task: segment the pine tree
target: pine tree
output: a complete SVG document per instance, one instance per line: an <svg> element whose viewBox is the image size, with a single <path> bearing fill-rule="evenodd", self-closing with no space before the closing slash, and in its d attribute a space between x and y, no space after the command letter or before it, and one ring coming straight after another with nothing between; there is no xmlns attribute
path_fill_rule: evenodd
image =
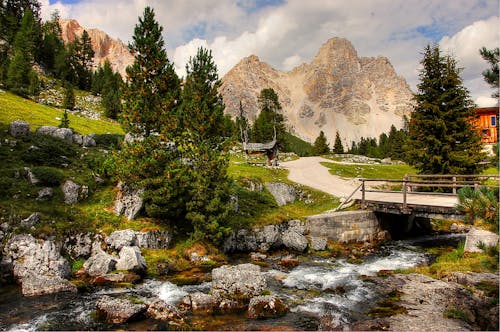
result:
<svg viewBox="0 0 500 332"><path fill-rule="evenodd" d="M51 19L44 23L42 27L43 37L42 43L40 49L40 62L49 72L54 72L56 59L58 55L64 48L64 44L62 38L62 30L59 21L60 17L57 11L52 14Z"/></svg>
<svg viewBox="0 0 500 332"><path fill-rule="evenodd" d="M58 127L61 128L69 128L69 126L70 122L68 118L67 109L64 109L63 115L62 116L61 121Z"/></svg>
<svg viewBox="0 0 500 332"><path fill-rule="evenodd" d="M127 68L128 81L124 91L123 97L125 104L122 114L122 125L126 131L142 134L148 136L153 132L159 132L163 131L167 133L177 128L176 119L176 110L180 94L180 81L174 70L173 65L167 58L162 35L162 28L155 19L154 10L146 6L143 16L139 21L134 30L133 41L129 46L130 51L135 55L134 63Z"/></svg>
<svg viewBox="0 0 500 332"><path fill-rule="evenodd" d="M278 96L272 88L266 88L261 91L258 100L260 112L256 119L252 128L252 139L256 142L268 142L276 138L282 148L286 148L287 144L286 137L286 132L283 115L281 112L282 107L278 100Z"/></svg>
<svg viewBox="0 0 500 332"><path fill-rule="evenodd" d="M218 89L221 85L211 51L202 48L199 48L195 57L190 58L189 62L186 67L187 74L181 96L182 102L179 113L182 128L198 134L200 139L204 140L208 139L214 142L223 135L223 115L224 106L221 95L219 94Z"/></svg>
<svg viewBox="0 0 500 332"><path fill-rule="evenodd" d="M20 28L16 35L13 46L13 56L8 68L6 86L13 92L23 96L27 96L29 91L30 83L30 77L32 71L33 57L32 51L33 47L33 33L35 23L33 15L30 10L26 10L23 17Z"/></svg>
<svg viewBox="0 0 500 332"><path fill-rule="evenodd" d="M342 142L339 134L337 130L335 139L333 152L337 154L343 154L344 152L344 150Z"/></svg>
<svg viewBox="0 0 500 332"><path fill-rule="evenodd" d="M64 86L64 95L62 107L66 110L66 109L71 110L73 110L75 106L75 97L73 87L69 82L65 82L63 88Z"/></svg>
<svg viewBox="0 0 500 332"><path fill-rule="evenodd" d="M480 53L484 60L488 61L491 67L490 69L485 70L482 74L485 80L495 91L492 95L493 98L499 98L499 73L500 51L498 47L497 47L492 50L489 50L484 47L480 49Z"/></svg>
<svg viewBox="0 0 500 332"><path fill-rule="evenodd" d="M423 68L420 74L420 82L417 87L418 91L415 97L417 104L410 120L409 129L408 155L409 161L421 174L475 174L482 168L479 164L484 158L481 148L479 133L472 127L471 121L475 116L475 106L470 97L468 91L463 85L456 62L451 56L442 56L438 45L425 47L424 57L421 63Z"/></svg>
<svg viewBox="0 0 500 332"><path fill-rule="evenodd" d="M321 130L319 135L316 139L313 146L315 155L319 155L328 154L330 151L326 137L323 131L322 132Z"/></svg>
<svg viewBox="0 0 500 332"><path fill-rule="evenodd" d="M78 86L84 90L90 90L91 86L92 76L93 71L92 67L93 63L94 52L92 48L91 39L86 30L84 30L80 39L79 40L79 44L77 48L78 51L77 56L78 59L77 64Z"/></svg>

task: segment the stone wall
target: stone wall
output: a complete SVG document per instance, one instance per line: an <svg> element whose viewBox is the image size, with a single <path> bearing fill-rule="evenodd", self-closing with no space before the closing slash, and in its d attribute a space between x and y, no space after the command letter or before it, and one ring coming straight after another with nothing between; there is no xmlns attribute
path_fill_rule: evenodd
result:
<svg viewBox="0 0 500 332"><path fill-rule="evenodd" d="M321 214L307 217L307 227L311 236L318 237L325 237L332 241L343 242L361 242L374 240L380 237L381 230L379 222L375 214L371 211L346 211L344 212L337 212Z"/></svg>

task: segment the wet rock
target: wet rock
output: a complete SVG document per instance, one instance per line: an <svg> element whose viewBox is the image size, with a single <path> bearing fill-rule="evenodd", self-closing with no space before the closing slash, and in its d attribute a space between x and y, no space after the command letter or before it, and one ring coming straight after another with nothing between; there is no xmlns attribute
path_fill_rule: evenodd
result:
<svg viewBox="0 0 500 332"><path fill-rule="evenodd" d="M143 274L147 269L147 265L145 260L137 246L124 246L120 251L119 255L119 259L118 259L115 267L117 270L121 270L132 271L139 274Z"/></svg>
<svg viewBox="0 0 500 332"><path fill-rule="evenodd" d="M144 202L143 201L142 196L144 192L144 189L133 189L129 186L121 182L118 185L118 193L115 201L114 210L117 215L123 215L129 220L135 219L143 207Z"/></svg>
<svg viewBox="0 0 500 332"><path fill-rule="evenodd" d="M25 296L37 296L62 292L77 292L77 287L69 281L58 276L50 276L33 274L24 277L21 282L21 293Z"/></svg>
<svg viewBox="0 0 500 332"><path fill-rule="evenodd" d="M272 318L276 318L284 315L288 312L288 308L284 302L279 298L275 296L267 295L269 296L258 296L254 297L250 300L247 312L247 317L253 319Z"/></svg>
<svg viewBox="0 0 500 332"><path fill-rule="evenodd" d="M251 253L250 254L250 259L254 261L262 261L266 259L267 257L267 255L261 253L253 252Z"/></svg>
<svg viewBox="0 0 500 332"><path fill-rule="evenodd" d="M279 265L286 269L291 269L299 265L300 263L300 261L295 257L291 255L287 255L287 256L282 257L278 263L278 265Z"/></svg>
<svg viewBox="0 0 500 332"><path fill-rule="evenodd" d="M296 192L294 187L290 185L284 183L278 182L274 183L268 182L270 183L265 183L265 186L271 194L275 199L278 206L282 206L295 201L296 197Z"/></svg>
<svg viewBox="0 0 500 332"><path fill-rule="evenodd" d="M133 304L130 300L115 298L109 297L111 296L104 295L96 302L96 306L97 312L98 317L103 319L110 323L115 324L120 324L132 321L142 316L146 311L148 307L144 304Z"/></svg>
<svg viewBox="0 0 500 332"><path fill-rule="evenodd" d="M180 328L185 324L183 315L179 311L179 310L160 299L157 299L149 304L145 315L153 319L162 321L167 322L171 326Z"/></svg>
<svg viewBox="0 0 500 332"><path fill-rule="evenodd" d="M248 299L247 298L243 299L238 299L224 298L219 300L217 309L218 313L222 314L226 314L242 312L246 311Z"/></svg>
<svg viewBox="0 0 500 332"><path fill-rule="evenodd" d="M49 187L45 187L38 191L38 197L35 199L38 201L47 200L53 197L53 188Z"/></svg>
<svg viewBox="0 0 500 332"><path fill-rule="evenodd" d="M11 136L18 137L29 135L30 131L30 127L29 123L23 121L18 120L12 121L9 126L9 133Z"/></svg>
<svg viewBox="0 0 500 332"><path fill-rule="evenodd" d="M191 310L197 313L203 313L208 314L213 313L214 310L218 305L217 301L214 296L200 292L196 292L185 296L182 300L182 305L183 309L187 310Z"/></svg>
<svg viewBox="0 0 500 332"><path fill-rule="evenodd" d="M105 275L114 270L116 265L116 258L106 253L101 249L96 249L97 246L93 246L94 251L91 257L87 259L83 266L84 270L88 275L93 276Z"/></svg>
<svg viewBox="0 0 500 332"><path fill-rule="evenodd" d="M33 226L38 223L39 223L40 219L40 215L38 212L34 212L28 217L22 220L21 219L20 225L23 227L29 228Z"/></svg>
<svg viewBox="0 0 500 332"><path fill-rule="evenodd" d="M459 224L453 223L450 227L450 231L456 233L465 233L470 231L471 230L471 226Z"/></svg>
<svg viewBox="0 0 500 332"><path fill-rule="evenodd" d="M219 298L230 298L236 296L243 301L247 300L254 296L260 295L261 293L267 286L266 280L260 270L259 266L252 264L240 264L242 265L230 266L223 266L212 270L212 294Z"/></svg>
<svg viewBox="0 0 500 332"><path fill-rule="evenodd" d="M116 273L112 273L104 275L97 276L93 278L92 279L91 283L95 285L106 285L120 283L134 283L140 280L141 278L140 276L134 273L129 273L120 272Z"/></svg>
<svg viewBox="0 0 500 332"><path fill-rule="evenodd" d="M312 236L308 238L310 239L309 245L310 249L317 251L322 251L326 250L327 244L327 238L325 237L316 237Z"/></svg>
<svg viewBox="0 0 500 332"><path fill-rule="evenodd" d="M494 246L499 242L499 237L497 234L484 230L479 229L472 227L470 231L467 234L465 243L464 252L482 252L482 250L478 248L478 243L482 243L488 246Z"/></svg>
<svg viewBox="0 0 500 332"><path fill-rule="evenodd" d="M132 246L136 244L137 239L136 232L130 229L122 230L112 232L105 240L109 247L117 251L121 250L125 246Z"/></svg>

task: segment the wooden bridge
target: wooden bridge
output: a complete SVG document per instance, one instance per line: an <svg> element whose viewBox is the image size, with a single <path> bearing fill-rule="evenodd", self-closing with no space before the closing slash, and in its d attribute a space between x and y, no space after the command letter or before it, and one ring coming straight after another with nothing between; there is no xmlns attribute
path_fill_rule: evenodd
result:
<svg viewBox="0 0 500 332"><path fill-rule="evenodd" d="M406 175L402 180L387 179L360 179L361 183L346 201L354 197L361 206L377 212L405 215L416 217L443 219L461 219L461 213L455 208L458 202L457 189L467 186L477 189L481 186L494 187L499 187L500 175ZM359 198L358 190L362 194Z"/></svg>

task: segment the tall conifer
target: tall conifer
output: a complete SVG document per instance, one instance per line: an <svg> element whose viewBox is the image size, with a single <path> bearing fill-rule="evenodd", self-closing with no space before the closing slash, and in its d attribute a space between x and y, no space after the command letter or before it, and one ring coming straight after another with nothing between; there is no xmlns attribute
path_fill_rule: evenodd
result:
<svg viewBox="0 0 500 332"><path fill-rule="evenodd" d="M432 46L428 45L424 51L424 57L421 63L423 67L420 73L420 81L415 99L417 104L411 118L409 126L409 148L408 152L409 162L423 174L475 174L482 168L478 163L485 158L481 150L479 133L472 127L472 121L475 116L475 106L470 97L468 91L463 85L456 62L451 56L442 56L438 45Z"/></svg>
<svg viewBox="0 0 500 332"><path fill-rule="evenodd" d="M164 46L164 41L162 35L162 28L155 19L153 8L146 7L143 14L134 30L133 41L129 45L129 49L135 57L132 65L127 68L127 81L123 97L125 104L122 114L122 125L126 131L143 134L148 137L152 132L169 132L176 127L175 120L176 120L175 111L180 94L180 81L174 70L173 65L168 59Z"/></svg>

